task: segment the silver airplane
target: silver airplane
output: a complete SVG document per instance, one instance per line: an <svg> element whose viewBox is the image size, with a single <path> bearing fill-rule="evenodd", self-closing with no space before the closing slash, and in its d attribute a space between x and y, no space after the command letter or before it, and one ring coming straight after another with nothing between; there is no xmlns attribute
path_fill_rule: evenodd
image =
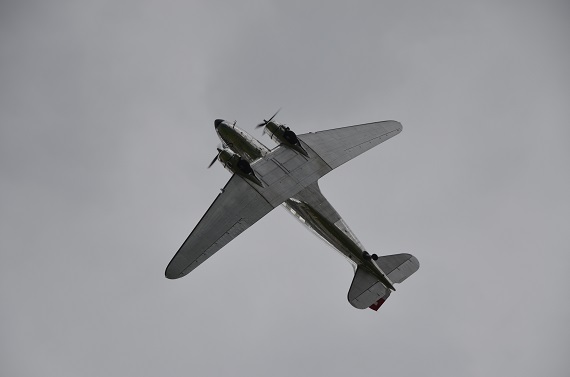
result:
<svg viewBox="0 0 570 377"><path fill-rule="evenodd" d="M377 310L395 289L393 284L402 282L419 269L419 261L411 254L400 254L380 256L368 252L338 213L321 193L317 181L335 168L401 132L403 126L397 121L384 121L297 135L288 127L273 120L277 112L269 119L257 125L279 145L275 149L269 149L235 124L219 119L215 120L214 125L223 147L218 149L218 154L209 167L219 160L233 175L189 236L167 266L165 274L168 279L176 279L186 275L241 233L276 207L281 205L311 231L347 258L356 272L348 293L348 302L356 308Z"/></svg>

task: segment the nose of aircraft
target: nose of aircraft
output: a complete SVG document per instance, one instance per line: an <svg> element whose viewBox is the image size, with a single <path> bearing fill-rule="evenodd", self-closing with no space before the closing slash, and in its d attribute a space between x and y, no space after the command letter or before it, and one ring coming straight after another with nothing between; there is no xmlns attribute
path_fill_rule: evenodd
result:
<svg viewBox="0 0 570 377"><path fill-rule="evenodd" d="M214 122L216 130L220 124L224 122L224 120L222 119L216 119Z"/></svg>

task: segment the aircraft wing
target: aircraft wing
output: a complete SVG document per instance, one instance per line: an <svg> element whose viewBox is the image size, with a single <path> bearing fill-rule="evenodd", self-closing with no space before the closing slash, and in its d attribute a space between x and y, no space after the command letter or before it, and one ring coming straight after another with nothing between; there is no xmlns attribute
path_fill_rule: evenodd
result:
<svg viewBox="0 0 570 377"><path fill-rule="evenodd" d="M339 166L364 152L396 135L402 131L402 126L398 121L389 120L334 129L298 135L299 139L323 159L330 168L334 169Z"/></svg>
<svg viewBox="0 0 570 377"><path fill-rule="evenodd" d="M186 275L241 233L271 211L274 207L257 191L241 177L237 175L233 175L217 197L206 213L175 255L167 267L165 273L166 277L170 279L176 279Z"/></svg>

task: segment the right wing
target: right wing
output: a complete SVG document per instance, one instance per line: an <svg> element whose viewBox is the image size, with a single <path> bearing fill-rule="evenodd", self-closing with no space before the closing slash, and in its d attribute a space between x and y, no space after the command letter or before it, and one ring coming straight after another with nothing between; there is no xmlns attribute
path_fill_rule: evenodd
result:
<svg viewBox="0 0 570 377"><path fill-rule="evenodd" d="M166 277L170 279L176 279L186 275L229 242L268 213L274 208L265 198L240 176L233 175L206 213L175 255L167 267L165 273Z"/></svg>
<svg viewBox="0 0 570 377"><path fill-rule="evenodd" d="M402 125L396 121L389 120L334 129L298 135L298 138L325 161L332 170L364 152L396 135L402 131Z"/></svg>

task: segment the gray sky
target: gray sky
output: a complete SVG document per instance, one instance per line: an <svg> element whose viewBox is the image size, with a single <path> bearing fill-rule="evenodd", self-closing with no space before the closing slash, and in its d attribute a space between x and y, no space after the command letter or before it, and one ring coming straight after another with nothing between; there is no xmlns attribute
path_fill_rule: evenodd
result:
<svg viewBox="0 0 570 377"><path fill-rule="evenodd" d="M218 1L3 1L0 7L0 372L4 376L88 376L227 375L262 376L320 375L475 376L568 376L569 363L570 173L570 44L570 4L566 1L360 1L349 2L263 1L226 2ZM278 119L300 133L393 118L405 125L401 134L321 179L321 189L370 251L380 254L411 252L420 260L421 269L401 286L379 312L354 310L345 298L353 275L351 265L278 208L185 278L173 282L163 278L166 265L230 176L220 165L205 169L216 152L215 117L233 120L268 145L273 143L253 126L282 106Z"/></svg>

